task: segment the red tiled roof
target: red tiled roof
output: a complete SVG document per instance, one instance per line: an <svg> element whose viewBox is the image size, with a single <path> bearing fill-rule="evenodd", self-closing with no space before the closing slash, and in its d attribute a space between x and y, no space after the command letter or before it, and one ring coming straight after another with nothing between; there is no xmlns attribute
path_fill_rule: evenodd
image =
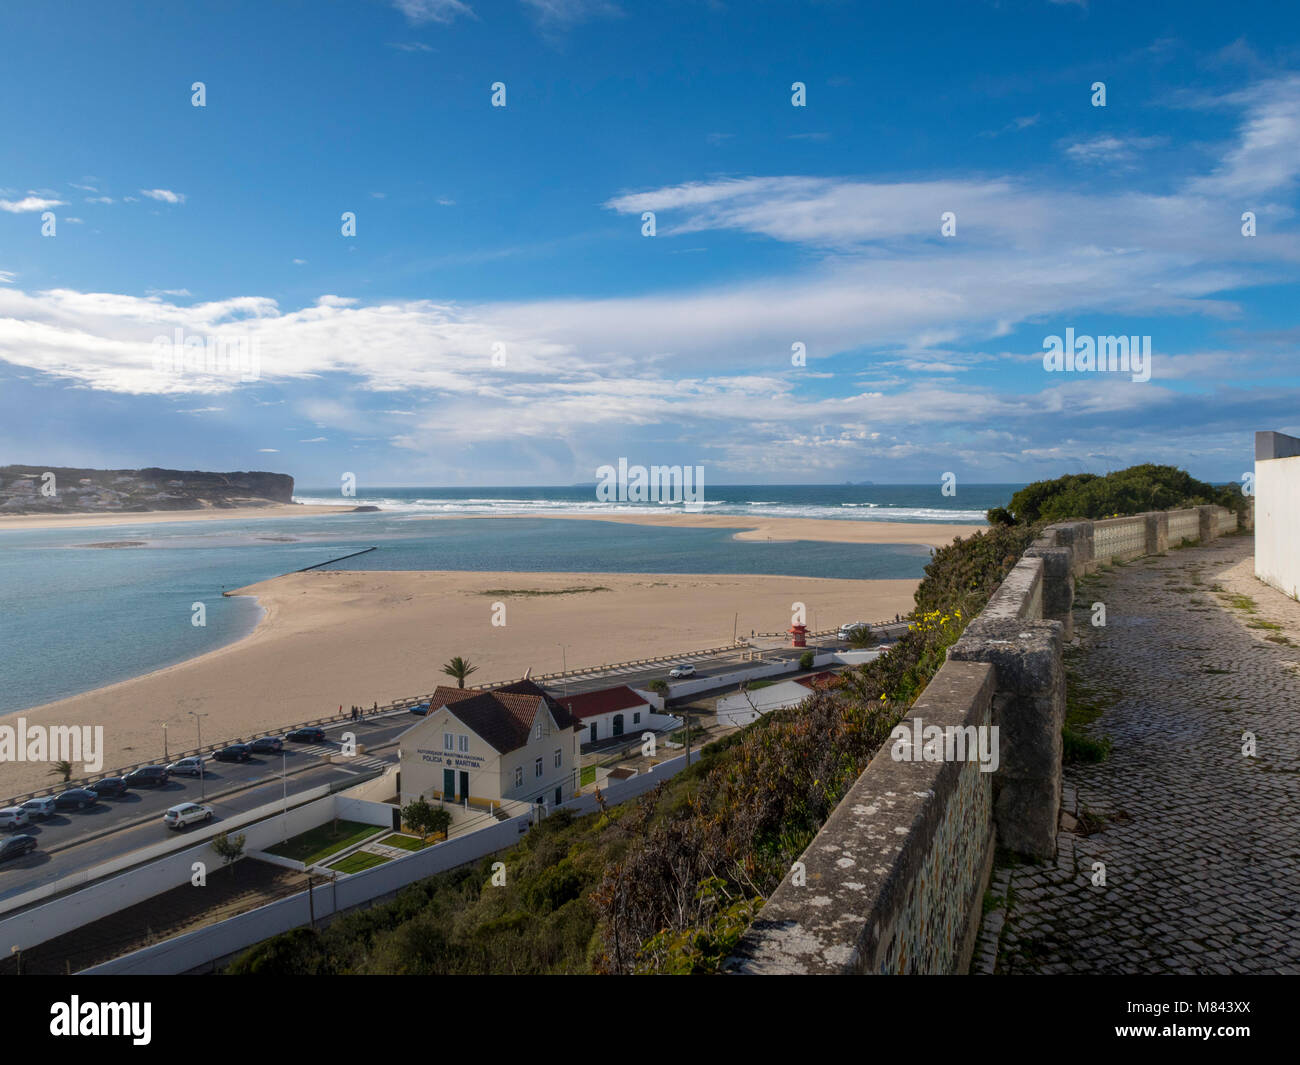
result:
<svg viewBox="0 0 1300 1065"><path fill-rule="evenodd" d="M580 720L602 714L635 707L649 705L646 698L625 685L563 697L562 703L576 719Z"/></svg>

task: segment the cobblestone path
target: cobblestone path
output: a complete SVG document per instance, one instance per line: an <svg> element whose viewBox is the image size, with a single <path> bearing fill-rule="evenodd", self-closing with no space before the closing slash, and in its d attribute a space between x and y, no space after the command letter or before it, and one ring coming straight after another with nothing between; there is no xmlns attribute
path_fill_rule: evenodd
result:
<svg viewBox="0 0 1300 1065"><path fill-rule="evenodd" d="M1300 973L1300 635L1296 603L1245 576L1254 541L1244 535L1133 561L1084 580L1076 590L1075 645L1067 654L1071 702L1105 709L1082 731L1094 738L1109 737L1113 746L1108 760L1066 765L1062 823L1056 862L1037 865L998 859L972 968L974 973ZM1090 625L1093 602L1106 604L1105 628ZM1242 755L1245 732L1255 734L1256 757ZM1094 884L1096 862L1104 863L1105 882Z"/></svg>

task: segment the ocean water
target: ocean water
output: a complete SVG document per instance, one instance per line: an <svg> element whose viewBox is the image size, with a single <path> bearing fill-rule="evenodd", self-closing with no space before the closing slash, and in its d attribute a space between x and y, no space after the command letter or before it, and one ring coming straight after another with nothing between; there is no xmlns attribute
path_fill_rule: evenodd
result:
<svg viewBox="0 0 1300 1065"><path fill-rule="evenodd" d="M666 509L655 504L597 504L591 486L535 489L381 489L346 499L307 489L296 494L297 501L381 506L382 512L268 519L176 522L46 530L0 530L0 713L18 710L149 672L223 646L252 631L261 611L250 597L224 598L222 592L317 564L372 546L378 550L338 563L335 568L367 570L441 569L593 572L773 574L859 579L920 577L930 551L917 546L735 541L732 530L652 527L594 521L574 522L534 516L541 512ZM706 489L706 512L738 515L964 523L980 522L985 508L1004 503L1018 486L961 486L957 497L943 497L937 486L728 486ZM509 521L484 520L487 514L526 514ZM140 546L107 548L90 545L125 541ZM195 625L196 605L201 603L205 625Z"/></svg>

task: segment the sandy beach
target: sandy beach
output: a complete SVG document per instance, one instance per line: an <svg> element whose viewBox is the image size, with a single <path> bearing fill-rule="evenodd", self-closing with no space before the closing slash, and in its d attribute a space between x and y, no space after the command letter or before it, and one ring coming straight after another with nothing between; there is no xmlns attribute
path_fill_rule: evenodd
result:
<svg viewBox="0 0 1300 1065"><path fill-rule="evenodd" d="M562 511L549 512L542 511L521 514L475 515L508 520L514 518L550 518L597 521L667 527L736 528L735 539L785 541L805 540L857 544L908 544L935 547L947 546L956 538L964 538L987 527L983 525L922 523L804 518L777 518L675 513L612 513L590 512L578 514ZM438 515L426 520L458 520L455 516Z"/></svg>
<svg viewBox="0 0 1300 1065"><path fill-rule="evenodd" d="M271 504L266 506L257 506L185 510L107 513L0 515L0 529L40 529L90 527L216 520L234 520L297 517L354 511L356 504L340 505Z"/></svg>
<svg viewBox="0 0 1300 1065"><path fill-rule="evenodd" d="M570 669L730 644L733 632L780 631L790 624L791 603L804 602L809 622L822 628L855 620L874 621L910 611L916 580L855 581L796 577L478 572L370 572L325 570L284 576L242 588L236 594L255 595L267 613L250 636L205 655L140 677L21 712L30 724L104 725L107 767L162 758L162 724L168 723L170 754L195 746L195 724L188 711L209 714L202 722L205 744L293 724L357 703L369 704L426 693L447 679L439 669L457 654L480 667L469 683L559 671L563 657ZM48 785L47 765L5 764L0 797ZM505 603L505 626L492 625L494 603Z"/></svg>

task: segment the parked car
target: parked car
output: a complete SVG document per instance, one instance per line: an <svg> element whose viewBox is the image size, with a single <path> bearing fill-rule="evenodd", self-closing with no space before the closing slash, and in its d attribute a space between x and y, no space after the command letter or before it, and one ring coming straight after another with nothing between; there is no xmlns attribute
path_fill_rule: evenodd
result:
<svg viewBox="0 0 1300 1065"><path fill-rule="evenodd" d="M210 822L214 815L213 809L209 806L193 803L182 803L168 809L163 816L165 825L174 830L180 830L193 823Z"/></svg>
<svg viewBox="0 0 1300 1065"><path fill-rule="evenodd" d="M200 756L189 756L169 764L166 768L170 774L197 776L201 776L204 759Z"/></svg>
<svg viewBox="0 0 1300 1065"><path fill-rule="evenodd" d="M284 743L282 738L277 736L268 736L258 738L253 740L247 745L252 751L262 753L280 753L283 749Z"/></svg>
<svg viewBox="0 0 1300 1065"><path fill-rule="evenodd" d="M852 636L855 629L862 628L870 628L867 622L859 621L842 624L837 634L837 639L842 640L849 640Z"/></svg>
<svg viewBox="0 0 1300 1065"><path fill-rule="evenodd" d="M86 785L87 789L92 791L101 798L119 797L125 794L129 789L123 777L107 777Z"/></svg>
<svg viewBox="0 0 1300 1065"><path fill-rule="evenodd" d="M409 708L409 712L421 716L426 716L430 711L430 703L424 702L415 705Z"/></svg>
<svg viewBox="0 0 1300 1065"><path fill-rule="evenodd" d="M56 799L52 796L29 799L21 804L21 808L26 811L30 820L47 819L56 812Z"/></svg>
<svg viewBox="0 0 1300 1065"><path fill-rule="evenodd" d="M26 825L29 820L28 812L20 807L0 808L0 829L15 829Z"/></svg>
<svg viewBox="0 0 1300 1065"><path fill-rule="evenodd" d="M5 860L22 856L37 849L37 841L35 837L25 834L19 834L0 841L0 860Z"/></svg>
<svg viewBox="0 0 1300 1065"><path fill-rule="evenodd" d="M55 806L56 810L71 809L78 810L95 806L99 801L99 795L94 791L81 788L72 788L59 793L55 798Z"/></svg>
<svg viewBox="0 0 1300 1065"><path fill-rule="evenodd" d="M150 765L140 767L125 775L124 780L128 787L159 787L168 783L170 775L168 768L161 765Z"/></svg>
<svg viewBox="0 0 1300 1065"><path fill-rule="evenodd" d="M324 730L318 727L305 727L288 732L285 738L293 742L314 743L324 742L326 738Z"/></svg>
<svg viewBox="0 0 1300 1065"><path fill-rule="evenodd" d="M234 762L244 762L249 760L251 753L249 745L241 743L235 743L222 748L213 753L212 758L217 761Z"/></svg>
<svg viewBox="0 0 1300 1065"><path fill-rule="evenodd" d="M675 666L669 672L669 677L675 679L689 677L694 675L696 671L696 667L691 664L687 663Z"/></svg>

